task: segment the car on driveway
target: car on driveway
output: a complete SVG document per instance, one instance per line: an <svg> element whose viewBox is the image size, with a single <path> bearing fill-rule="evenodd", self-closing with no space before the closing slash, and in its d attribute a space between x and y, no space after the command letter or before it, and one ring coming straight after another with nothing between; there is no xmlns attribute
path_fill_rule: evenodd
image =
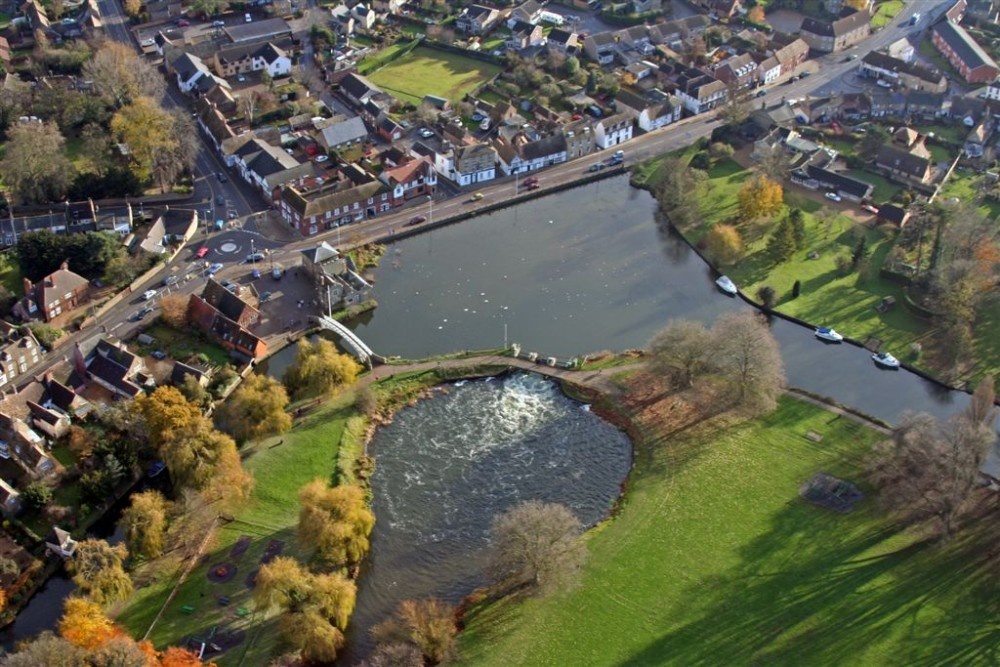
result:
<svg viewBox="0 0 1000 667"><path fill-rule="evenodd" d="M161 350L157 350L151 353L151 354L154 358L158 360L162 360L166 358L166 353Z"/></svg>
<svg viewBox="0 0 1000 667"><path fill-rule="evenodd" d="M182 18L178 18L175 23L179 27L189 27L191 24L189 20Z"/></svg>
<svg viewBox="0 0 1000 667"><path fill-rule="evenodd" d="M157 296L157 290L151 289L144 292L142 296L143 300L147 301Z"/></svg>
<svg viewBox="0 0 1000 667"><path fill-rule="evenodd" d="M434 132L426 128L422 128L417 132L421 137L426 139L434 136Z"/></svg>
<svg viewBox="0 0 1000 667"><path fill-rule="evenodd" d="M223 264L219 263L214 263L209 267L208 272L210 274L215 274L223 268Z"/></svg>
<svg viewBox="0 0 1000 667"><path fill-rule="evenodd" d="M208 255L210 249L206 246L201 246L194 252L194 257L198 259L202 259Z"/></svg>
<svg viewBox="0 0 1000 667"><path fill-rule="evenodd" d="M836 193L832 192L827 192L823 195L831 201L838 202L842 201L842 197Z"/></svg>

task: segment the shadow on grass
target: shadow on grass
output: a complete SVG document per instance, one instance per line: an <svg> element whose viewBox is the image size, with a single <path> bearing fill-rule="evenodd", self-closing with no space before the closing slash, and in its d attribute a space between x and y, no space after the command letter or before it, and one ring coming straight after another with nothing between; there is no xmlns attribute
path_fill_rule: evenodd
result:
<svg viewBox="0 0 1000 667"><path fill-rule="evenodd" d="M678 615L695 619L671 630L620 665L836 664L864 649L881 644L875 651L887 651L886 661L901 664L970 664L995 656L1000 635L1000 627L991 621L997 609L994 596L981 593L988 578L971 544L939 545L926 542L902 544L896 529L863 521L865 510L846 516L827 513L794 499L774 519L773 528L740 551L741 564L725 575L693 586L684 599L698 611L679 610ZM779 564L778 570L760 571L760 563Z"/></svg>

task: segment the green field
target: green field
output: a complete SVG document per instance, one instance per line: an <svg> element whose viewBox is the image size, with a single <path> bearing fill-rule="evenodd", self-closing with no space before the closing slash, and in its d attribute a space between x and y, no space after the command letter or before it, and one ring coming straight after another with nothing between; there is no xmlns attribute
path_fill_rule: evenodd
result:
<svg viewBox="0 0 1000 667"><path fill-rule="evenodd" d="M970 203L979 200L978 210L993 219L1000 214L1000 202L988 199L980 199L977 189L977 182L979 178L975 173L964 169L956 168L940 192L940 199L944 201L953 198L957 198L963 202Z"/></svg>
<svg viewBox="0 0 1000 667"><path fill-rule="evenodd" d="M193 570L149 637L159 647L181 643L184 637L209 633L212 627L244 629L247 633L245 641L216 660L221 667L229 665L266 665L280 641L274 617L264 618L255 612L245 579L257 566L270 540L282 540L285 555L302 556L296 544L295 533L298 517L298 489L316 477L332 478L339 448L347 419L352 413L353 393L349 393L303 417L289 433L261 441L241 450L247 469L254 475L255 485L251 498L229 523L224 523L218 531L216 545L209 556ZM141 571L138 578L153 577L150 584L137 590L117 619L134 636L142 638L179 577L177 570L157 568L155 572ZM210 567L227 561L237 564L238 572L231 581L221 584L209 582L208 575ZM248 550L239 558L230 558L229 551L242 535L253 540ZM231 602L226 606L219 605L218 596L228 596ZM241 607L251 613L241 619L238 612ZM187 605L196 609L187 615L181 610Z"/></svg>
<svg viewBox="0 0 1000 667"><path fill-rule="evenodd" d="M902 10L903 6L902 0L888 0L877 5L871 20L871 27L877 29L882 28L889 24L894 17Z"/></svg>
<svg viewBox="0 0 1000 667"><path fill-rule="evenodd" d="M394 96L418 105L424 96L430 94L448 99L453 103L457 103L483 83L493 78L502 68L492 64L424 46L420 46L407 55L392 62L368 76L370 80Z"/></svg>
<svg viewBox="0 0 1000 667"><path fill-rule="evenodd" d="M472 665L832 665L949 664L991 664L998 633L992 610L994 591L983 560L970 555L958 541L943 547L900 531L875 510L870 490L862 484L861 459L877 436L872 431L811 405L785 397L778 411L763 419L722 430L668 437L656 432L637 445L636 462L620 514L589 535L590 556L580 589L553 599L502 602L472 608L465 618L467 630L460 636L461 662ZM860 483L867 497L851 514L840 515L799 500L798 488L819 470ZM819 444L804 437L811 431L823 436Z"/></svg>

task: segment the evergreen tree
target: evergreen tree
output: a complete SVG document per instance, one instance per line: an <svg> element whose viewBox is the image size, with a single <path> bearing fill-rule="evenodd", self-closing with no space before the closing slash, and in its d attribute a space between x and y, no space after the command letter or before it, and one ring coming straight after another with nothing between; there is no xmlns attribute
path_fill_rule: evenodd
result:
<svg viewBox="0 0 1000 667"><path fill-rule="evenodd" d="M784 218L779 223L772 233L770 240L768 241L767 248L768 253L779 263L789 260L796 250L796 246L793 227L788 218Z"/></svg>

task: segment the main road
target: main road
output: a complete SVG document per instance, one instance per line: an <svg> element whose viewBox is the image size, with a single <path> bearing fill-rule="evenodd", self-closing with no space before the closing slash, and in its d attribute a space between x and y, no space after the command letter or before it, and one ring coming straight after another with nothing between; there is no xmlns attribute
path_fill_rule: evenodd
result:
<svg viewBox="0 0 1000 667"><path fill-rule="evenodd" d="M208 259L223 265L216 275L220 278L235 278L248 272L243 260L250 249L272 251L287 268L298 252L324 239L347 248L388 238L416 215L422 215L430 220L440 220L475 211L513 197L517 192L517 179L505 178L475 188L484 195L481 201L469 202L469 194L422 203L378 218L332 230L285 245L241 230L221 232L208 238L200 231L195 235L212 249ZM622 146L630 163L676 150L711 134L721 123L706 113L634 138ZM252 210L251 201L260 201L256 193L232 183L236 178L220 183L215 175L226 171L210 145L200 135L201 145L197 157L197 187L208 196L199 208L208 208L216 194L223 194L243 216ZM857 64L845 60L842 54L831 54L809 62L818 64L819 68L811 77L773 86L758 100L771 106L832 87ZM136 297L129 297L107 311L84 331L72 333L59 349L69 349L73 342L92 335L97 331L113 331L123 337L129 328L141 326L129 320L142 306ZM182 251L162 272L135 291L137 295L148 289L159 288L165 275L191 276L170 289L184 293L197 291L203 283L203 262L194 261L190 252ZM906 36L913 28L909 23L918 3L908 3L891 24L855 47L858 51L878 49ZM538 173L542 184L540 192L579 180L596 159L592 156L556 165ZM126 24L119 0L99 0L106 30L113 39L135 46L134 39ZM165 106L183 108L185 104L179 92L170 87ZM36 375L56 362L59 355L50 355L31 371ZM939 14L951 3L942 2L926 14Z"/></svg>

